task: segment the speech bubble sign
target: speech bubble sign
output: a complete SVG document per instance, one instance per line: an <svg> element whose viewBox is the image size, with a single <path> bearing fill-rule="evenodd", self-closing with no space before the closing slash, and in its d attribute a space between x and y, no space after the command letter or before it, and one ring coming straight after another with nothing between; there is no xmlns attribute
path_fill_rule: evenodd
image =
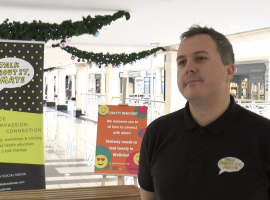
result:
<svg viewBox="0 0 270 200"><path fill-rule="evenodd" d="M224 172L236 172L240 170L244 167L244 163L240 160L236 158L232 157L226 157L222 159L218 162L218 166L220 169L219 175L220 174Z"/></svg>
<svg viewBox="0 0 270 200"><path fill-rule="evenodd" d="M31 81L34 75L34 69L32 65L28 62L22 59L18 58L3 58L1 59L0 60L0 91L5 88L16 88L24 85Z"/></svg>

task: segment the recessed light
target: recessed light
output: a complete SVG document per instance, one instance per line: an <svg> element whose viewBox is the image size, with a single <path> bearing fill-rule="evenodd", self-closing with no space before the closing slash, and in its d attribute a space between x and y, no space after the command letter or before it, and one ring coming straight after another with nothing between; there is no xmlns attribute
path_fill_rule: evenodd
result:
<svg viewBox="0 0 270 200"><path fill-rule="evenodd" d="M240 25L229 25L228 28L233 29L241 29L243 27Z"/></svg>
<svg viewBox="0 0 270 200"><path fill-rule="evenodd" d="M70 174L68 173L66 173L65 176L70 176Z"/></svg>

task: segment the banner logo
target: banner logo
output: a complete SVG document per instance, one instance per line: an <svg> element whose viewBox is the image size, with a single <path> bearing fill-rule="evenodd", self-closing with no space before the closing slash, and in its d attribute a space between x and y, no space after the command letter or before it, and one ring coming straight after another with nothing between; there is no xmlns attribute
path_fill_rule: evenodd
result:
<svg viewBox="0 0 270 200"><path fill-rule="evenodd" d="M22 59L16 58L4 58L0 59L0 91L5 88L16 88L24 85L31 81L34 75L34 69L30 63Z"/></svg>
<svg viewBox="0 0 270 200"><path fill-rule="evenodd" d="M220 169L219 175L220 174L224 172L235 172L239 171L244 167L244 163L240 160L236 158L232 157L227 157L222 159L218 162L218 166Z"/></svg>

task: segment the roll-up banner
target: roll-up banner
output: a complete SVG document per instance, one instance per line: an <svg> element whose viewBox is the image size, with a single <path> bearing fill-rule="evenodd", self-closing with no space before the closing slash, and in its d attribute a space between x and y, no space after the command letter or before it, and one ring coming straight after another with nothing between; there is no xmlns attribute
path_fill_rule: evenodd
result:
<svg viewBox="0 0 270 200"><path fill-rule="evenodd" d="M43 128L43 74L44 52L44 42L36 42L14 41L9 40L7 41L0 41L0 191L26 190L33 189L45 189L44 151Z"/></svg>

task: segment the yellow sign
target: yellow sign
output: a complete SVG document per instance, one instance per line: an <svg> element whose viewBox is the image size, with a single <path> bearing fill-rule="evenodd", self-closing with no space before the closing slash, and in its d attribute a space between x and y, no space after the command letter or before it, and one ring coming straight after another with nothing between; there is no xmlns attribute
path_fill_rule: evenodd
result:
<svg viewBox="0 0 270 200"><path fill-rule="evenodd" d="M0 131L1 135L0 140L0 154L1 162L4 163L32 164L44 164L44 155L43 126L43 114L31 113L11 111L0 110Z"/></svg>

